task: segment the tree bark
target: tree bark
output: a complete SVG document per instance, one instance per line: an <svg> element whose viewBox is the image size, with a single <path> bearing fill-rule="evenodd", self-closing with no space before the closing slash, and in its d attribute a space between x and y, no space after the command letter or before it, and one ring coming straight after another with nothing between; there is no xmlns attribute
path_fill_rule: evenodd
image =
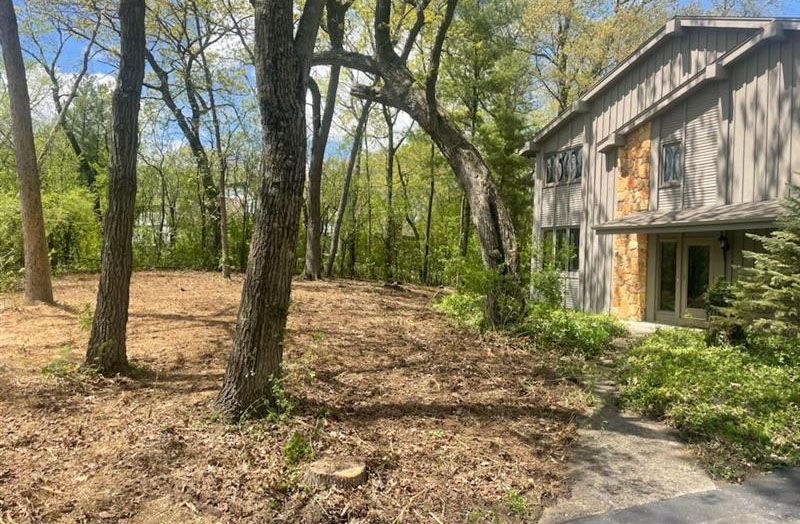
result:
<svg viewBox="0 0 800 524"><path fill-rule="evenodd" d="M11 119L22 223L25 267L25 297L28 302L42 301L51 303L53 299L48 253L41 198L41 188L32 127L30 104L26 74L19 39L17 22L12 0L0 0L0 42L2 49L10 102Z"/></svg>
<svg viewBox="0 0 800 524"><path fill-rule="evenodd" d="M425 241L423 257L423 265L421 278L422 282L427 284L429 280L429 255L431 243L430 241L431 237L432 213L435 185L435 147L433 143L431 144L430 165L430 187L428 199L425 236Z"/></svg>
<svg viewBox="0 0 800 524"><path fill-rule="evenodd" d="M322 11L321 0L307 0L298 26L297 37L293 37L293 0L254 0L255 14L255 62L258 100L262 127L262 147L260 197L232 348L217 402L220 411L229 418L238 419L244 415L257 412L273 403L273 389L281 373L284 333L289 304L291 281L296 256L295 249L303 200L306 150L305 99L310 60Z"/></svg>
<svg viewBox="0 0 800 524"><path fill-rule="evenodd" d="M353 173L359 154L363 133L368 121L371 103L366 102L363 107L357 124L349 159L340 200L337 210L334 226L331 239L331 249L326 266L326 275L332 278L333 267L339 245L341 228L347 204L350 185Z"/></svg>
<svg viewBox="0 0 800 524"><path fill-rule="evenodd" d="M127 368L126 339L130 284L133 263L132 242L137 182L138 119L144 70L145 34L145 0L121 0L119 8L120 42L121 55L117 83L112 100L112 123L109 168L109 201L104 223L100 279L95 312L84 366L95 368L103 374L111 374L123 371Z"/></svg>

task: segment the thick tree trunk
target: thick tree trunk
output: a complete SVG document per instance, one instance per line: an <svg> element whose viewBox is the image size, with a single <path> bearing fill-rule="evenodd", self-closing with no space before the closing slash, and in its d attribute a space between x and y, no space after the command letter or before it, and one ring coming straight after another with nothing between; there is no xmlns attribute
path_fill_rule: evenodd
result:
<svg viewBox="0 0 800 524"><path fill-rule="evenodd" d="M25 297L28 302L41 301L52 303L53 299L47 243L45 233L39 175L32 128L30 102L23 59L20 46L17 22L12 0L0 0L0 42L2 49L9 95L16 168L17 172L23 235L25 270Z"/></svg>
<svg viewBox="0 0 800 524"><path fill-rule="evenodd" d="M326 275L332 278L333 266L339 247L339 242L342 224L347 204L350 185L353 173L359 154L363 132L367 124L371 104L366 102L359 117L354 137L344 181L340 201L338 206L333 230L331 240L331 249L326 266Z"/></svg>
<svg viewBox="0 0 800 524"><path fill-rule="evenodd" d="M322 277L322 258L321 235L322 230L321 209L321 185L324 156L335 108L341 67L332 65L325 101L325 105L318 133L313 138L311 160L308 173L307 202L307 226L304 277L309 280L315 280Z"/></svg>
<svg viewBox="0 0 800 524"><path fill-rule="evenodd" d="M322 8L320 0L307 0L298 28L297 38L293 38L293 6L291 0L255 0L255 62L258 98L262 127L262 147L260 197L232 348L217 404L223 415L235 419L269 406L273 400L273 387L281 372L284 333L289 304L291 281L295 260L295 249L303 200L306 148L305 103L309 57L312 52Z"/></svg>
<svg viewBox="0 0 800 524"><path fill-rule="evenodd" d="M421 279L423 283L428 283L429 279L429 256L431 241L432 212L435 187L435 156L434 144L431 144L430 165L430 188L428 197L426 223L424 252L423 257L423 265Z"/></svg>
<svg viewBox="0 0 800 524"><path fill-rule="evenodd" d="M108 208L104 222L100 280L95 312L84 366L95 368L106 375L126 370L127 366L126 341L130 283L133 262L132 241L137 183L138 119L144 70L145 32L145 0L121 0L119 8L120 41L121 55L117 82L112 101L112 123L109 168L109 193Z"/></svg>

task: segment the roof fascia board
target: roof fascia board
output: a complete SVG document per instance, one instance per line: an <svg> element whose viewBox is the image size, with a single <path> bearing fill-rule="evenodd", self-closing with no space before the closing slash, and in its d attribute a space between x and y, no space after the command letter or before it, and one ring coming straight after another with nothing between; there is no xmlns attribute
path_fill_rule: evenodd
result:
<svg viewBox="0 0 800 524"><path fill-rule="evenodd" d="M628 234L637 233L641 234L656 233L701 232L729 230L766 229L772 227L776 224L776 219L766 217L758 220L752 219L737 221L728 221L722 220L710 222L694 223L688 222L661 224L652 224L640 225L620 224L598 225L593 227L597 234L603 235L616 234Z"/></svg>

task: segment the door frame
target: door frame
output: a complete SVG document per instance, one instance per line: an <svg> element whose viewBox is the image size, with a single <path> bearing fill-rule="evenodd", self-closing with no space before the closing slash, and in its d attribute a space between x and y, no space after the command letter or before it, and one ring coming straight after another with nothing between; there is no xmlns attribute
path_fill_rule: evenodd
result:
<svg viewBox="0 0 800 524"><path fill-rule="evenodd" d="M648 303L652 305L653 314L648 316L659 323L696 327L704 327L707 321L707 314L705 309L687 308L688 274L688 247L694 245L709 246L709 287L720 276L725 275L724 258L716 235L705 233L684 233L679 234L655 235L656 251L652 260L653 278L648 279L648 283L652 286L647 292L655 298ZM660 296L661 259L660 254L662 242L676 242L676 300L674 312L659 310Z"/></svg>

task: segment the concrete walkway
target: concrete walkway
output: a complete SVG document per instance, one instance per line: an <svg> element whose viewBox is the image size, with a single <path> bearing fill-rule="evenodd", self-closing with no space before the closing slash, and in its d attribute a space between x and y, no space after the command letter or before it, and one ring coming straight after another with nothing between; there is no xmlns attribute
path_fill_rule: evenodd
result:
<svg viewBox="0 0 800 524"><path fill-rule="evenodd" d="M579 432L579 447L570 465L569 485L570 492L544 511L540 522L544 524L571 522L586 524L660 523L733 523L752 524L782 522L800 522L800 467L752 479L742 485L716 485L678 437L675 431L663 424L620 411L618 407L616 383L606 381L595 385L595 393L602 403ZM652 332L654 326L641 323L629 327L633 338ZM628 346L630 339L615 341L618 346Z"/></svg>
<svg viewBox="0 0 800 524"><path fill-rule="evenodd" d="M599 516L582 518L568 521L577 524L632 524L636 523L695 524L705 523L750 524L800 522L800 468L793 468L750 479L741 485L728 485L715 490L682 496L626 509Z"/></svg>
<svg viewBox="0 0 800 524"><path fill-rule="evenodd" d="M546 509L540 522L546 524L566 522L580 517L599 514L692 493L699 493L715 489L716 485L707 474L696 462L686 447L672 430L663 424L620 412L616 404L616 387L611 381L596 385L595 393L604 404L588 421L588 425L579 430L579 447L570 466L570 494L559 499L555 505Z"/></svg>

